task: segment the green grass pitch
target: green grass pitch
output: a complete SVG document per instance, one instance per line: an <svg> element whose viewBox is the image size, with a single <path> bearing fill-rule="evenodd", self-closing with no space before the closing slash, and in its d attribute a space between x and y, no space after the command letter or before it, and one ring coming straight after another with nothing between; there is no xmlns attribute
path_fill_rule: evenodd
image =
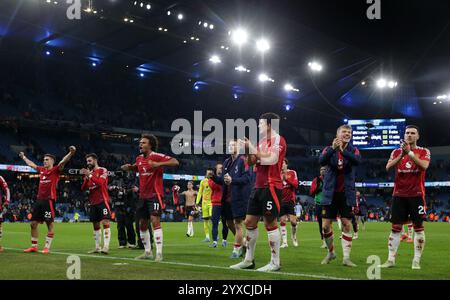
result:
<svg viewBox="0 0 450 300"><path fill-rule="evenodd" d="M202 223L198 222L194 225L195 235L192 239L185 236L187 223L163 223L164 237L164 260L161 264L150 261L137 261L132 259L140 254L142 250L118 249L116 224L112 223L112 237L109 255L91 255L86 253L93 248L92 227L91 223L66 224L55 224L55 238L52 245L52 253L48 255L37 253L26 254L21 251L30 246L29 224L4 223L4 237L2 241L5 251L0 254L0 279L67 279L67 257L72 254L79 255L81 260L81 279L179 279L183 280L200 279L206 280L223 279L288 279L292 280L315 279L367 279L367 270L370 265L366 262L369 255L378 255L383 263L387 256L387 238L390 228L389 223L368 223L365 231L361 229L359 239L353 242L351 258L358 266L354 268L342 267L339 234L335 234L335 246L338 259L327 265L320 265L321 261L326 254L326 250L320 248L321 243L316 223L301 223L298 228L299 247L295 249L289 239L289 247L281 250L282 271L274 273L263 273L252 271L228 269L229 265L239 262L229 258L232 248L232 234L228 239L228 247L212 249L202 242L204 237ZM413 245L401 242L395 269L381 269L381 279L450 279L450 260L447 259L450 252L449 232L450 223L425 223L426 244L422 260L422 270L411 270L411 263L413 256ZM269 261L270 253L268 249L267 238L263 224L259 224L260 232L256 250L256 262L258 268ZM42 250L46 231L45 225L40 225L40 236L39 245Z"/></svg>

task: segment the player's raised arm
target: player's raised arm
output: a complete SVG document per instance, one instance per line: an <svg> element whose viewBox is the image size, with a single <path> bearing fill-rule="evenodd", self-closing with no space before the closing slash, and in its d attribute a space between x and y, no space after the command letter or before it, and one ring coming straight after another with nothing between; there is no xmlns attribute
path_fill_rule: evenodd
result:
<svg viewBox="0 0 450 300"><path fill-rule="evenodd" d="M138 170L137 166L134 163L133 165L129 164L126 164L121 166L121 170L127 172L137 172Z"/></svg>
<svg viewBox="0 0 450 300"><path fill-rule="evenodd" d="M386 165L386 171L390 171L389 170L397 165L403 157L404 156L403 151L398 151L398 149L392 152L390 157Z"/></svg>
<svg viewBox="0 0 450 300"><path fill-rule="evenodd" d="M36 170L37 170L38 166L32 161L27 158L24 153L25 152L20 152L19 155L20 158L23 159L26 164L30 167Z"/></svg>
<svg viewBox="0 0 450 300"><path fill-rule="evenodd" d="M4 204L8 205L10 201L10 190L7 183L1 175L0 177L0 185L2 190L3 190L5 197L5 202Z"/></svg>
<svg viewBox="0 0 450 300"><path fill-rule="evenodd" d="M153 161L149 160L149 164L154 168L161 167L175 167L179 166L179 162L178 160L174 158L170 158L170 159L163 161Z"/></svg>
<svg viewBox="0 0 450 300"><path fill-rule="evenodd" d="M423 170L427 170L429 166L430 162L430 151L427 149L425 149L425 153L420 155L415 155L413 151L409 150L408 155L414 162L417 166Z"/></svg>
<svg viewBox="0 0 450 300"><path fill-rule="evenodd" d="M203 186L202 182L200 182L200 186L199 190L197 194L196 201L196 205L198 205L202 199L203 190Z"/></svg>
<svg viewBox="0 0 450 300"><path fill-rule="evenodd" d="M63 170L65 166L70 160L74 155L76 151L76 150L75 146L70 146L69 149L69 153L59 162L58 167L61 172Z"/></svg>

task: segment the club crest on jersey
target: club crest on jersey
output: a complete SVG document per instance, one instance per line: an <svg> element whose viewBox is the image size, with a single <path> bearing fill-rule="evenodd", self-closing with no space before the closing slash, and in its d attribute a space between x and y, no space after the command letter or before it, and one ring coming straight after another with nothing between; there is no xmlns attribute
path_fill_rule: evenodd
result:
<svg viewBox="0 0 450 300"><path fill-rule="evenodd" d="M405 166L407 166L405 167L409 169L413 166L412 165L409 161L407 162L406 162Z"/></svg>

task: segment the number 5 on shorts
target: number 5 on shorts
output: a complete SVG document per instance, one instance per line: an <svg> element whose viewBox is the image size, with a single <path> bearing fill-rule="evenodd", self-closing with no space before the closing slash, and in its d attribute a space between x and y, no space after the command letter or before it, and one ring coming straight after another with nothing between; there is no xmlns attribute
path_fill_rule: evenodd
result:
<svg viewBox="0 0 450 300"><path fill-rule="evenodd" d="M271 211L272 209L272 201L268 201L266 205L266 210Z"/></svg>

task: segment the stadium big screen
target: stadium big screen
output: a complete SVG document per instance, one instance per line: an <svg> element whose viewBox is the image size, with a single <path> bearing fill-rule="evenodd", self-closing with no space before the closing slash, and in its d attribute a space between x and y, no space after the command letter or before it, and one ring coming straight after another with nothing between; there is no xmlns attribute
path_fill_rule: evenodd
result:
<svg viewBox="0 0 450 300"><path fill-rule="evenodd" d="M393 149L398 148L404 135L406 119L371 119L367 120L348 120L348 123L352 128L353 133L352 144L360 149L365 150Z"/></svg>

